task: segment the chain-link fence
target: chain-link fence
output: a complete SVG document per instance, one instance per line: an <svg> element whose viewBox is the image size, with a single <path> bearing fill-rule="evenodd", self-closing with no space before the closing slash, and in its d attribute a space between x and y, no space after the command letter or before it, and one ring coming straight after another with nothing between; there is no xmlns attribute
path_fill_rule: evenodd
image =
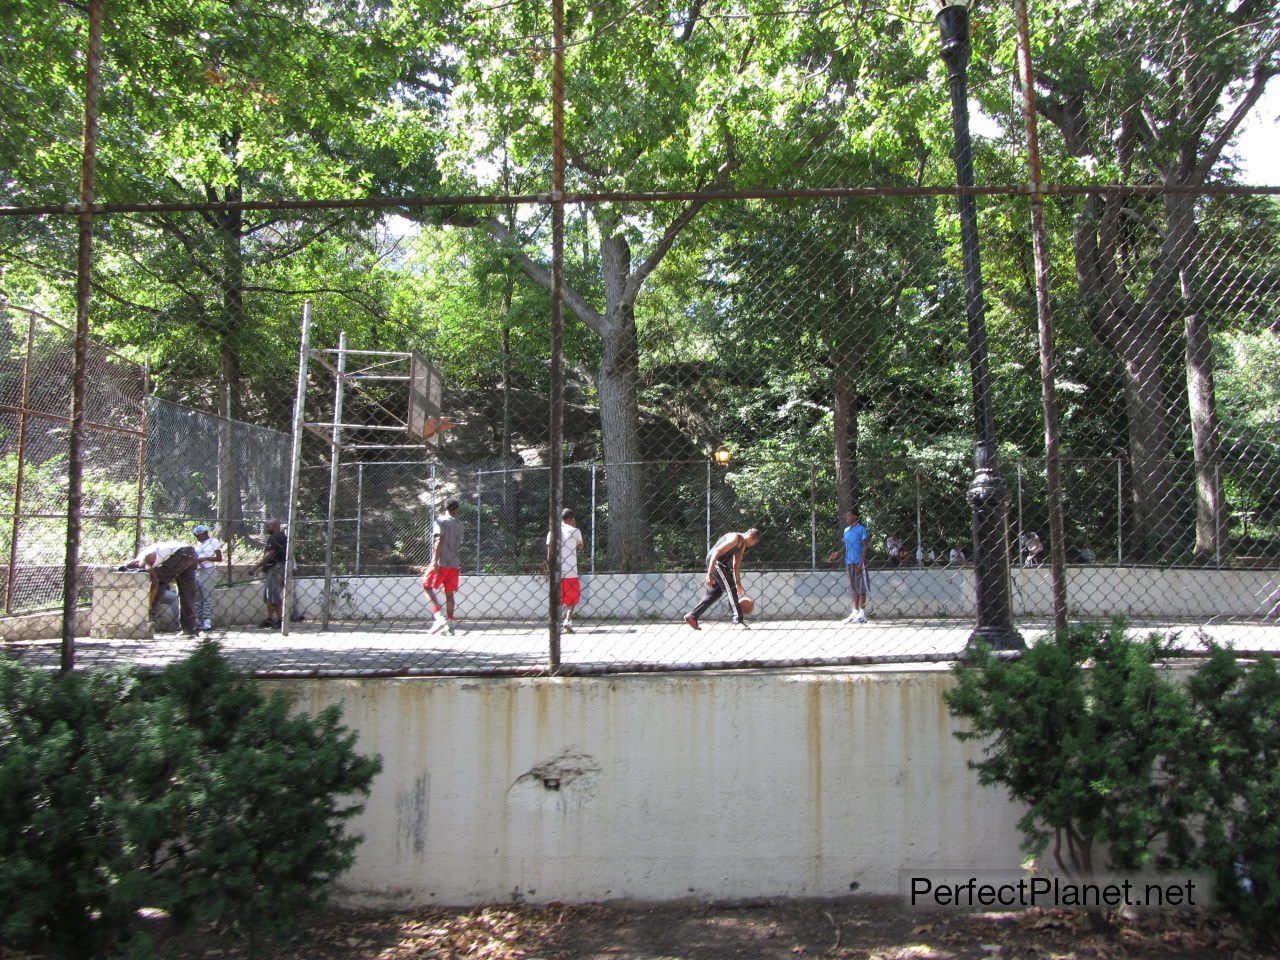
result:
<svg viewBox="0 0 1280 960"><path fill-rule="evenodd" d="M225 647L254 672L580 671L952 658L977 634L1019 643L1065 620L1117 616L1250 647L1275 646L1280 602L1280 188L1243 184L1241 135L1267 114L1267 81L1280 70L1280 0L1232 5L1133 0L1032 6L1013 0L941 15L915 4L783 10L768 5L446 4L430 16L406 6L256 0L235 12L211 4L173 19L150 7L113 11L105 26L103 99L87 112L73 73L89 23L71 6L29 25L0 58L18 96L0 219L0 290L7 299L0 405L8 554L4 598L10 649L35 659L54 649L14 616L60 603L71 475L82 488L80 664L172 658L191 646L139 591L146 578L100 569L147 543L188 540L199 521L223 544L209 620ZM73 329L79 311L89 323L82 474L68 460L75 388L70 345L28 348L32 310ZM739 555L748 615L721 597L687 621L718 574L707 556L720 543ZM290 554L262 568L270 520L282 520ZM97 162L96 192L74 205L80 151Z"/></svg>
<svg viewBox="0 0 1280 960"><path fill-rule="evenodd" d="M80 605L92 612L95 582L134 558L145 544L190 539L193 526L200 522L216 530L224 546L219 580L234 581L237 569L257 559L262 549L261 529L269 518L286 515L292 443L286 433L220 418L148 395L146 369L96 342L89 342L80 556ZM7 629L19 637L28 631L23 616L37 615L36 630L48 630L46 613L62 609L67 522L69 385L73 356L71 331L37 312L3 305L7 341L0 367L0 407L4 418L0 438L6 497L0 531L4 616L17 619Z"/></svg>

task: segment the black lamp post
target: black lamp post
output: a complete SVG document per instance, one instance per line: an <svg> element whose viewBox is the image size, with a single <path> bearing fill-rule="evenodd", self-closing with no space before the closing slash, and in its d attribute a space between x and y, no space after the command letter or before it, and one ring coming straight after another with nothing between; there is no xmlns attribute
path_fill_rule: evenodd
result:
<svg viewBox="0 0 1280 960"><path fill-rule="evenodd" d="M1009 489L999 473L991 378L987 349L976 202L972 192L962 192L959 197L969 355L976 427L975 473L966 497L973 511L975 584L977 617L970 643L980 639L996 650L1013 650L1026 648L1012 621L1009 580L1008 517ZM934 0L941 37L941 55L948 68L955 142L955 162L959 187L972 188L974 180L967 98L967 71L970 54L969 11L972 0Z"/></svg>

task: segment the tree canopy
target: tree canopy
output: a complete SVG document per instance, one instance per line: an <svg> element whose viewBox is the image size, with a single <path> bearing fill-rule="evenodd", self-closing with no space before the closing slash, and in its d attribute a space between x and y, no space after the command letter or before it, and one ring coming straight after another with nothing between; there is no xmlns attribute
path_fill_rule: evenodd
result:
<svg viewBox="0 0 1280 960"><path fill-rule="evenodd" d="M704 453L722 442L741 452L726 503L790 530L798 502L828 501L832 519L855 504L881 533L916 528L937 544L968 537L963 490L973 438L954 197L924 188L952 184L950 110L935 24L914 6L793 8L768 0L691 0L683 6L571 0L565 6L566 358L576 399L600 412L599 439L570 454L604 463L609 565L633 570L671 561L662 545L691 521L665 499L698 496ZM106 2L98 200L151 208L98 216L92 334L150 365L155 390L182 403L277 426L287 425L302 300L316 304L317 342L332 344L344 330L355 349L424 351L458 389L548 391L552 45L550 7L540 3L252 0ZM1071 188L1048 202L1071 539L1099 546L1124 539L1135 556L1177 559L1220 552L1233 532L1232 506L1264 515L1273 503L1255 467L1280 441L1263 412L1274 406L1277 267L1275 199L1210 195L1204 189L1234 183L1233 139L1280 68L1280 0L1074 0L1034 11L1030 38L1046 180ZM83 4L0 0L0 80L8 94L0 148L0 201L12 208L62 204L76 196L85 61ZM1006 455L1032 464L1044 455L1027 198L1013 189L979 200L999 435ZM990 185L1026 180L1012 3L987 2L974 9L972 83L978 177ZM75 218L33 214L0 216L0 296L56 317L74 316ZM806 546L800 532L763 546L781 558ZM1043 517L1043 480L1028 480L1031 517ZM879 188L876 196L830 195L849 188ZM651 463L698 459L675 473ZM1106 487L1119 461L1122 498ZM373 201L318 209L327 200ZM177 212L154 204L205 204Z"/></svg>

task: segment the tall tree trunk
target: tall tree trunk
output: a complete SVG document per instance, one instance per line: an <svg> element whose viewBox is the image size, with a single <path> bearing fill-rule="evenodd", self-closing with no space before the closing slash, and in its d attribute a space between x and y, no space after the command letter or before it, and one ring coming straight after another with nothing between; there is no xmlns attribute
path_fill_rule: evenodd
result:
<svg viewBox="0 0 1280 960"><path fill-rule="evenodd" d="M844 250L836 250L830 260L826 273L831 285L830 298L834 319L823 317L821 334L833 374L833 449L839 524L843 523L845 515L852 509L860 509L861 489L858 472L858 387L862 374L862 356L873 338L865 324L858 322L867 314L867 305L860 302L862 296L861 283L851 278ZM852 254L859 259L867 255L861 221L855 221Z"/></svg>
<svg viewBox="0 0 1280 960"><path fill-rule="evenodd" d="M1128 439L1132 512L1129 541L1136 559L1150 559L1177 544L1179 515L1175 502L1176 488L1173 462L1171 402L1174 396L1164 369L1163 354L1169 332L1166 313L1149 299L1143 304L1136 303L1126 286L1121 264L1124 254L1120 228L1124 199L1090 195L1076 223L1073 237L1078 281L1085 298L1087 318L1096 336L1117 360L1122 383Z"/></svg>
<svg viewBox="0 0 1280 960"><path fill-rule="evenodd" d="M854 379L841 365L835 364L833 374L833 405L834 459L838 513L840 520L852 509L859 509L860 489L857 466L857 397L853 387Z"/></svg>
<svg viewBox="0 0 1280 960"><path fill-rule="evenodd" d="M1196 480L1195 559L1202 562L1221 560L1227 526L1227 517L1219 467L1219 433L1214 382L1211 333L1208 321L1200 314L1195 269L1197 234L1194 217L1194 197L1175 193L1165 198L1169 221L1165 246L1171 266L1177 264L1176 290L1183 317L1185 371Z"/></svg>
<svg viewBox="0 0 1280 960"><path fill-rule="evenodd" d="M1179 537L1176 481L1172 453L1172 420L1169 407L1172 398L1161 356L1164 329L1142 332L1139 325L1128 326L1121 351L1123 385L1129 443L1131 497L1133 512L1133 528L1129 541L1138 559L1153 559L1175 547Z"/></svg>
<svg viewBox="0 0 1280 960"><path fill-rule="evenodd" d="M219 413L232 419L243 419L244 412L240 386L240 342L243 331L244 313L243 293L244 269L242 244L243 232L242 213L238 210L229 210L218 215L218 239L221 250L221 284L223 328L219 343L221 381L230 391L223 391L223 397L228 399L230 406ZM238 191L228 190L228 200Z"/></svg>
<svg viewBox="0 0 1280 960"><path fill-rule="evenodd" d="M630 248L621 234L605 235L601 241L601 255L605 281L606 307L601 333L604 356L596 375L601 415L609 507L608 554L610 565L621 572L646 569L653 559L652 536L639 437L639 414L637 391L639 364L638 340L634 314L634 289L627 281L631 275Z"/></svg>
<svg viewBox="0 0 1280 960"><path fill-rule="evenodd" d="M1220 462L1219 434L1213 373L1212 346L1207 324L1196 309L1189 309L1184 317L1187 384L1196 475L1196 535L1194 551L1197 559L1207 562L1221 560L1227 528L1227 513L1219 466Z"/></svg>
<svg viewBox="0 0 1280 960"><path fill-rule="evenodd" d="M630 246L623 234L620 217L606 209L596 208L594 214L600 234L601 266L605 290L605 310L601 314L581 293L567 285L563 291L565 304L584 325L602 339L603 357L595 378L600 401L608 503L608 560L613 569L628 571L648 569L654 556L646 486L639 439L639 410L637 394L639 352L634 307L643 284L670 249L683 229L693 220L706 201L696 201L686 205L667 227L646 258L633 269ZM483 226L492 236L507 247L508 254L525 275L549 291L553 284L552 272L521 251L512 230L495 219L478 219L464 214L447 217L445 223L466 227ZM724 177L733 166L727 162L720 171Z"/></svg>

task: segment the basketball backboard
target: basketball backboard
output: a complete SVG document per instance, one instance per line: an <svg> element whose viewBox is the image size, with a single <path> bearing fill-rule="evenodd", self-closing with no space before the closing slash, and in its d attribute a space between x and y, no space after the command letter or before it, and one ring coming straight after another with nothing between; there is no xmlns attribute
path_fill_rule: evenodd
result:
<svg viewBox="0 0 1280 960"><path fill-rule="evenodd" d="M425 356L415 351L410 355L409 404L407 423L409 434L433 445L438 445L441 434L454 426L456 421L443 415L443 380L440 374Z"/></svg>

